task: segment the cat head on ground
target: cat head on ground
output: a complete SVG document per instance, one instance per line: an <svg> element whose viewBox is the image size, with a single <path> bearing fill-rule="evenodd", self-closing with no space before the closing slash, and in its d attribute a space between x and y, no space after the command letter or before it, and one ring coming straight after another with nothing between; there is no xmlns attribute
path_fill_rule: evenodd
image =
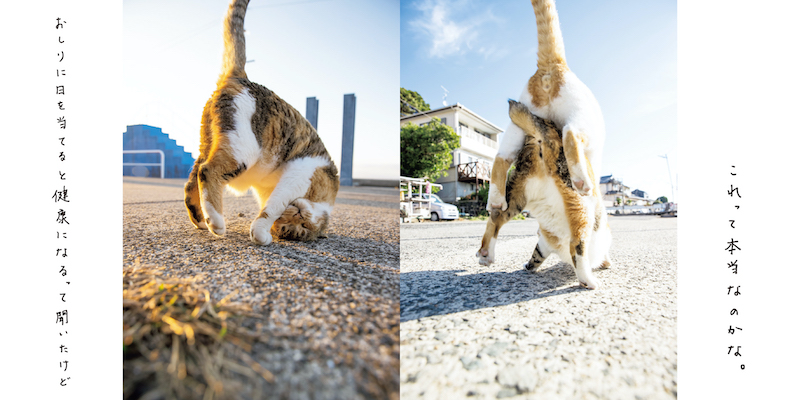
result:
<svg viewBox="0 0 800 400"><path fill-rule="evenodd" d="M281 239L299 241L309 241L321 238L327 238L326 231L329 221L331 205L320 202L314 203L302 197L291 202L286 209L273 225L271 230L274 235Z"/></svg>

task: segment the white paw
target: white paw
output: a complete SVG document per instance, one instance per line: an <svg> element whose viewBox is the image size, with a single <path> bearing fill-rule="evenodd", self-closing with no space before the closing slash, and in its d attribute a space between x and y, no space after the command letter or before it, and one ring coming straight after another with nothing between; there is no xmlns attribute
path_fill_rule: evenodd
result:
<svg viewBox="0 0 800 400"><path fill-rule="evenodd" d="M494 185L491 185L486 208L490 212L494 209L500 209L503 211L507 210L508 206L505 196L500 193Z"/></svg>
<svg viewBox="0 0 800 400"><path fill-rule="evenodd" d="M266 245L272 243L272 236L270 232L270 227L268 221L264 218L258 218L251 223L250 233L251 241L257 244L262 245Z"/></svg>
<svg viewBox="0 0 800 400"><path fill-rule="evenodd" d="M581 195L588 195L592 192L593 186L590 180L586 180L576 176L572 176L571 179L573 184L573 188Z"/></svg>
<svg viewBox="0 0 800 400"><path fill-rule="evenodd" d="M484 249L480 249L476 254L476 256L478 259L479 264L483 266L487 266L491 265L494 261L494 256L493 251L488 250Z"/></svg>
<svg viewBox="0 0 800 400"><path fill-rule="evenodd" d="M582 165L578 165L575 169L574 173L571 173L571 178L573 187L579 194L583 195L587 195L591 193L593 188L592 180L588 178L588 175Z"/></svg>
<svg viewBox="0 0 800 400"><path fill-rule="evenodd" d="M595 278L591 277L592 278L580 279L579 280L580 286L587 289L592 290L599 288L599 283Z"/></svg>
<svg viewBox="0 0 800 400"><path fill-rule="evenodd" d="M221 237L225 235L226 228L224 218L215 209L210 203L206 202L204 209L205 223L199 221L199 224L203 224L207 226L208 230L213 234Z"/></svg>
<svg viewBox="0 0 800 400"><path fill-rule="evenodd" d="M219 221L215 222L211 219L207 217L207 227L210 232L216 236L222 237L225 235L226 229L224 221Z"/></svg>

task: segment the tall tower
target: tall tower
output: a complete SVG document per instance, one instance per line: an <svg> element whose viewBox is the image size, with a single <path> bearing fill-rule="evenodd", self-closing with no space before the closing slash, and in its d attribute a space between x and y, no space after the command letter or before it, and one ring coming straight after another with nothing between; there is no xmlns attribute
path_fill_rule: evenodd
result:
<svg viewBox="0 0 800 400"><path fill-rule="evenodd" d="M318 113L319 101L314 97L308 97L306 103L306 118L311 124L316 131L317 129Z"/></svg>
<svg viewBox="0 0 800 400"><path fill-rule="evenodd" d="M354 143L355 112L356 106L356 98L354 94L345 94L344 99L343 125L340 182L340 186L353 186L352 173L352 167Z"/></svg>

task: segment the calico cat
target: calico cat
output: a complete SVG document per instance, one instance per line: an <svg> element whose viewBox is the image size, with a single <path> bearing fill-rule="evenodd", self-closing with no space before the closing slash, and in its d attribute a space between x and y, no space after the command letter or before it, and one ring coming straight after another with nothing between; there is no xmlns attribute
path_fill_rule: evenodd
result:
<svg viewBox="0 0 800 400"><path fill-rule="evenodd" d="M529 210L539 223L538 242L530 260L523 266L530 271L536 271L550 254L555 253L562 260L571 264L582 286L592 290L600 286L592 273L592 267L607 268L611 265L608 254L612 236L608 227L606 211L596 186L589 195L581 195L573 186L561 134L552 122L540 118L532 114L526 105L509 99L509 114L513 123L525 132L524 143L515 161L516 167L508 181L506 196L508 206L506 210L494 209L488 221L481 248L476 255L482 265L490 265L494 260L494 251L499 229L508 221L525 209ZM588 179L594 179L594 174L590 164L586 170Z"/></svg>
<svg viewBox="0 0 800 400"><path fill-rule="evenodd" d="M261 246L271 243L273 234L284 239L308 241L324 236L339 186L337 169L314 128L300 113L270 90L249 80L244 70L245 59L244 16L249 0L234 0L230 5L224 23L224 39L225 47L222 72L218 80L216 90L206 104L202 116L200 155L195 163L185 188L185 203L191 222L199 229L207 229L216 236L225 235L225 222L223 216L222 193L226 186L241 194L253 188L261 211L250 227L250 239Z"/></svg>
<svg viewBox="0 0 800 400"><path fill-rule="evenodd" d="M552 121L562 133L562 142L573 187L582 195L589 195L600 182L589 176L589 170L600 171L605 132L604 122L599 105L591 92L567 66L560 27L553 0L532 0L538 32L538 52L537 71L526 84L519 99L534 115ZM503 137L493 165L487 210L498 208L505 211L508 207L505 194L507 173L512 162L525 141L525 133L511 122Z"/></svg>

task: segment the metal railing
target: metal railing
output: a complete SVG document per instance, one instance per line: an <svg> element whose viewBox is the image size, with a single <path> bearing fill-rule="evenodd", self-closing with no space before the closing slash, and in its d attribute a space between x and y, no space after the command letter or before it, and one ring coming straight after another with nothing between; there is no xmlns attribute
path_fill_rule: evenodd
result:
<svg viewBox="0 0 800 400"><path fill-rule="evenodd" d="M462 182L469 182L473 181L477 183L481 181L489 181L491 177L491 168L488 163L480 161L475 161L471 162L458 164L457 169L458 180Z"/></svg>
<svg viewBox="0 0 800 400"><path fill-rule="evenodd" d="M160 154L160 163L124 163L123 161L123 166L160 166L160 178L164 180L165 168L165 153L161 150L123 150L123 154L140 154L155 153Z"/></svg>
<svg viewBox="0 0 800 400"><path fill-rule="evenodd" d="M461 126L459 130L459 135L464 138L468 138L493 149L498 149L498 142L478 133L471 129Z"/></svg>

